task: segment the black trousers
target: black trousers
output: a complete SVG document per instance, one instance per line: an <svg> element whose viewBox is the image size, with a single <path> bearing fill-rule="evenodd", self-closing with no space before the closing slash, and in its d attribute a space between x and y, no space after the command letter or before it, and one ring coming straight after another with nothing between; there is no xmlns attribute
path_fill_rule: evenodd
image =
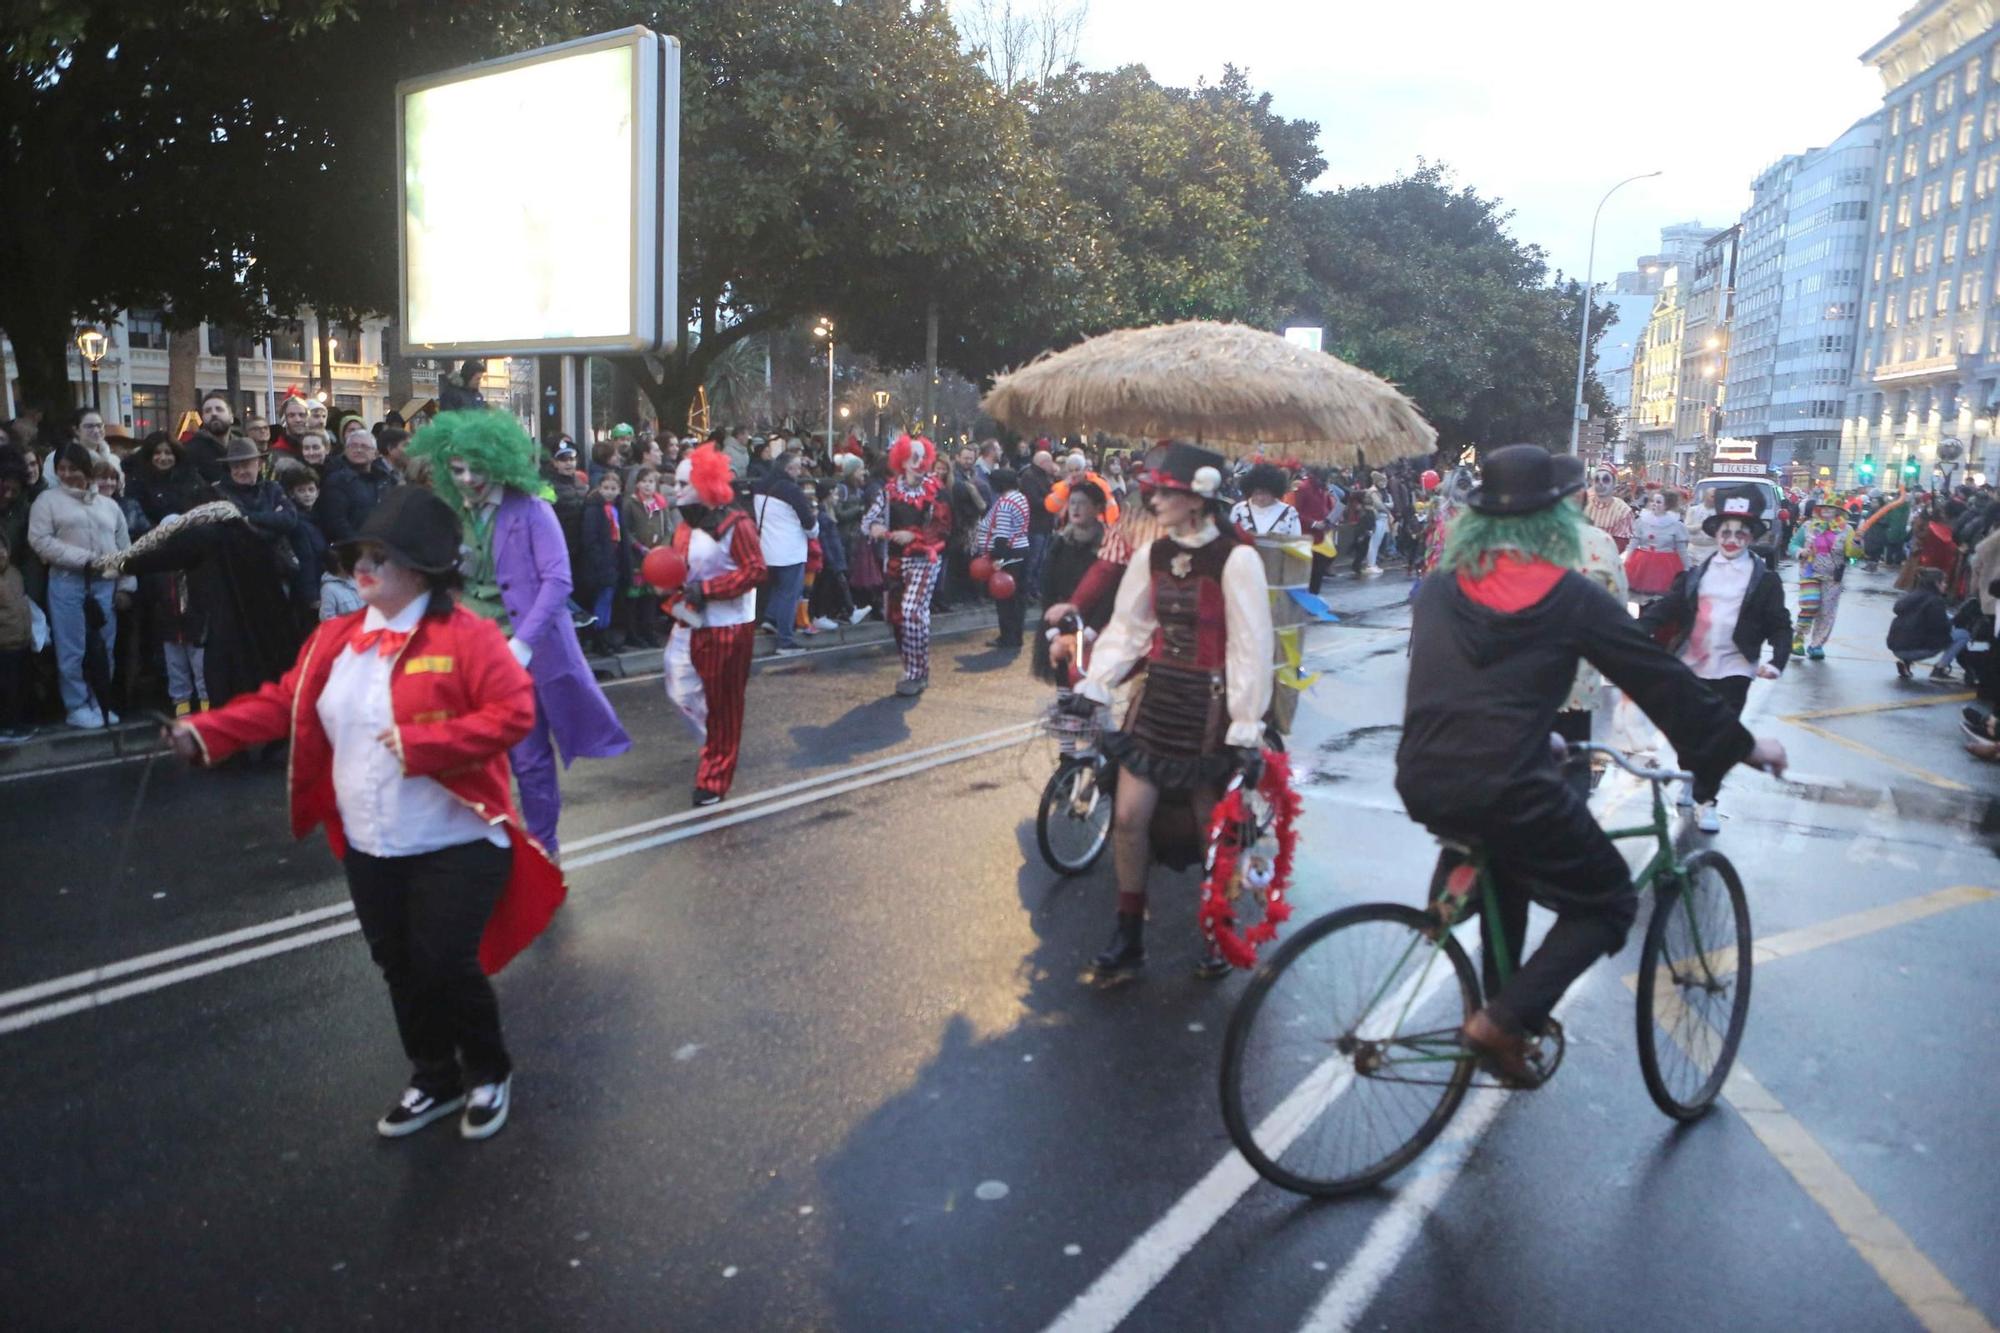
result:
<svg viewBox="0 0 2000 1333"><path fill-rule="evenodd" d="M1315 550L1311 558L1311 569L1308 586L1308 591L1315 595L1320 594L1326 573L1334 558Z"/></svg>
<svg viewBox="0 0 2000 1333"><path fill-rule="evenodd" d="M1745 705L1752 678L1743 676L1729 676L1715 679L1706 679L1702 682L1729 706L1733 716L1740 718ZM1717 798L1722 782L1722 774L1718 772L1715 776L1698 775L1693 787L1692 797L1698 803L1714 802Z"/></svg>
<svg viewBox="0 0 2000 1333"><path fill-rule="evenodd" d="M1621 950L1637 912L1637 896L1624 860L1582 799L1566 783L1556 792L1528 804L1473 835L1484 841L1496 883L1498 921L1482 919L1482 972L1488 1010L1503 1027L1537 1033L1563 994L1599 957ZM1557 913L1557 921L1533 956L1522 964L1529 904L1537 900ZM1440 857L1432 889L1434 897L1463 855L1447 849ZM1496 927L1505 943L1513 975L1502 988L1493 946Z"/></svg>
<svg viewBox="0 0 2000 1333"><path fill-rule="evenodd" d="M994 598L997 616L998 636L1004 643L1017 646L1023 643L1026 607L1029 590L1025 576L1026 553L1022 552L1017 556L995 560L995 570L1004 570L1015 580L1016 588L1013 596L1004 599Z"/></svg>
<svg viewBox="0 0 2000 1333"><path fill-rule="evenodd" d="M481 935L509 877L513 851L480 840L414 856L376 858L349 847L344 864L357 916L372 955L388 985L399 1034L414 1071L411 1084L434 1096L453 1095L465 1086L500 1081L512 1071L503 1040L495 993L477 958Z"/></svg>
<svg viewBox="0 0 2000 1333"><path fill-rule="evenodd" d="M1556 718L1555 733L1571 743L1587 743L1591 740L1593 711L1588 709L1559 711ZM1590 793L1592 767L1588 760L1580 756L1571 761L1564 773L1571 787L1587 800Z"/></svg>

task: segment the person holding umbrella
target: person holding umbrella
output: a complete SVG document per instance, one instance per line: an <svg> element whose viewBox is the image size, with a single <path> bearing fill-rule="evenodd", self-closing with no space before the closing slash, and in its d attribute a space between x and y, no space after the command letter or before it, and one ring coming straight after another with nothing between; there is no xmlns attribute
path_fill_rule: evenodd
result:
<svg viewBox="0 0 2000 1333"><path fill-rule="evenodd" d="M487 1139L505 1124L510 1110L512 1067L489 974L498 970L544 926L565 894L560 872L517 817L510 792L507 753L536 723L535 686L497 626L457 602L460 526L452 507L430 491L409 486L384 497L354 540L339 545L367 608L319 625L284 677L222 708L173 723L166 738L181 757L211 766L245 747L282 740L291 742L290 815L295 837L321 825L344 870L363 935L388 986L397 1027L412 1070L406 1088L375 1126L382 1137L402 1137L461 1110L460 1137Z"/></svg>

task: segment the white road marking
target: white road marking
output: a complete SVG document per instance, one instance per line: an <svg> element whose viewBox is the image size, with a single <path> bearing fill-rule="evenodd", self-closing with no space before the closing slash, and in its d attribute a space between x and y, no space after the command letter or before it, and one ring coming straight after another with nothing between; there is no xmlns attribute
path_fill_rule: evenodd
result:
<svg viewBox="0 0 2000 1333"><path fill-rule="evenodd" d="M351 919L299 934L284 934L315 922L351 918L352 904L343 901L271 921L153 952L1 993L0 1035L29 1028L125 998L140 995L357 932L360 925ZM745 797L738 803L642 822L587 839L602 850L564 861L566 873L925 772L1016 745L1032 733L1037 723L1025 723L847 768ZM196 964L154 973L150 969L202 954L217 955ZM140 980L106 987L104 980L148 971ZM683 821L678 827L629 840L633 834ZM82 992L44 1005L32 1002L69 991ZM245 948L231 947L273 935L284 937ZM862 774L838 782L841 774Z"/></svg>

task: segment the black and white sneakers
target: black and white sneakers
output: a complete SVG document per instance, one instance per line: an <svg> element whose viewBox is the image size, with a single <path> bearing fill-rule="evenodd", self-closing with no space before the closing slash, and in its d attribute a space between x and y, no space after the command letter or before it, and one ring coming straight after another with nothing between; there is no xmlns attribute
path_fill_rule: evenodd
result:
<svg viewBox="0 0 2000 1333"><path fill-rule="evenodd" d="M413 1086L406 1088L396 1105L376 1123L377 1133L386 1138L398 1138L412 1134L437 1121L462 1110L459 1133L465 1140L483 1140L498 1132L507 1120L510 1103L511 1080L510 1076L498 1082L478 1085L466 1092L437 1097Z"/></svg>
<svg viewBox="0 0 2000 1333"><path fill-rule="evenodd" d="M510 1105L511 1075L496 1083L483 1084L473 1088L466 1099L466 1108L460 1124L460 1136L467 1140L479 1140L487 1138L498 1132L507 1120Z"/></svg>
<svg viewBox="0 0 2000 1333"><path fill-rule="evenodd" d="M412 1134L434 1122L458 1111L467 1104L467 1096L461 1092L440 1099L413 1086L405 1089L396 1105L376 1123L377 1133L386 1138L397 1138Z"/></svg>

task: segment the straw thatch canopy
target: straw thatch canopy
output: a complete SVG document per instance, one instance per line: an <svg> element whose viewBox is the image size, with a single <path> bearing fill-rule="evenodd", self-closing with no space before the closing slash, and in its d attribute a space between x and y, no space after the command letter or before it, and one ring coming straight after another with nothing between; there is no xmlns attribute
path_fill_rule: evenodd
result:
<svg viewBox="0 0 2000 1333"><path fill-rule="evenodd" d="M1436 448L1436 431L1395 386L1332 355L1300 347L1274 334L1239 324L1193 321L1106 333L1058 353L1049 353L999 378L982 404L988 416L1023 431L1089 430L1138 439L1181 438L1225 449L1269 448L1348 467L1359 457L1368 466L1430 453Z"/></svg>

